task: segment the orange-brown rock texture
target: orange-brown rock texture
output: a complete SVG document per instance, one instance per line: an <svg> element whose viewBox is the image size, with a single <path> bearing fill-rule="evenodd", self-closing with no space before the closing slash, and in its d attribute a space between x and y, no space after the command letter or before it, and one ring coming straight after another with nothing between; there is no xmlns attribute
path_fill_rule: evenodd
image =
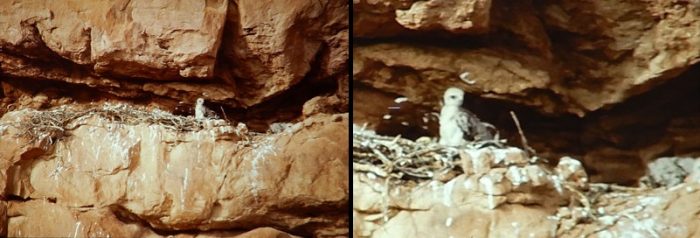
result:
<svg viewBox="0 0 700 238"><path fill-rule="evenodd" d="M353 105L353 124L381 135L410 139L420 146L438 136L438 119L443 94L448 87L458 87L466 92L463 107L472 111L483 120L496 126L509 145L522 147L521 137L509 112L516 113L529 144L540 158L548 158L550 166L557 164L559 158L569 155L582 163L592 184L633 186L597 191L605 194L590 201L593 207L598 207L593 220L572 210L559 210L556 218L569 217L573 222L547 220L557 212L528 205L510 204L501 210L485 210L468 201L451 207L441 204L442 190L437 188L433 193L420 190L427 185L396 182L393 176L366 179L367 171L354 173L355 186L361 186L367 197L354 204L354 231L360 237L423 237L427 236L460 237L553 237L697 237L697 202L688 202L697 196L697 180L688 177L697 167L684 171L678 163L661 170L684 172L665 174L661 180L681 181L666 188L646 189L648 174L656 170L648 165L665 157L698 159L700 153L700 1L691 0L650 1L450 0L401 1L383 0L354 0L353 5L353 51L352 55ZM392 189L424 194L416 202L420 207L392 203L404 197L393 194ZM372 203L384 204L384 210L366 209ZM362 167L365 159L365 153L352 158ZM625 203L625 199L640 199L640 204ZM379 195L367 192L371 188L388 194ZM448 186L452 180L434 186ZM599 194L586 190L585 195ZM363 142L355 142L362 149Z"/></svg>
<svg viewBox="0 0 700 238"><path fill-rule="evenodd" d="M456 85L482 97L497 98L535 107L544 112L573 113L581 116L648 90L662 82L675 77L700 60L700 24L698 20L700 8L694 1L647 1L641 4L619 1L584 3L577 1L491 1L487 0L437 1L354 1L354 39L368 42L357 45L353 52L353 80L385 91L404 95L415 101L431 104L427 99L435 98L442 91L433 89ZM460 81L458 75L468 71L471 79L468 83ZM397 28L395 32L378 28L384 24ZM451 12L450 7L469 9L464 12ZM407 15L411 15L409 23L404 22Z"/></svg>
<svg viewBox="0 0 700 238"><path fill-rule="evenodd" d="M349 4L344 1L243 1L233 0L193 1L80 1L13 0L0 2L0 175L1 185L0 236L23 237L319 237L349 236L348 114ZM204 118L195 117L195 102L201 97L208 112Z"/></svg>
<svg viewBox="0 0 700 238"><path fill-rule="evenodd" d="M353 20L355 45L353 51L354 123L365 124L383 134L401 134L409 138L437 135L435 120L422 121L422 112L438 112L442 94L447 87L454 86L464 89L467 93L464 105L487 121L496 125L507 138L518 141L518 136L508 111L513 110L520 117L529 140L538 151L552 156L575 155L583 157L595 180L629 183L642 174L640 161L648 161L660 156L694 153L700 150L700 140L697 136L700 103L698 99L700 65L700 4L696 1L645 1L632 3L625 1L592 2L568 1L354 1ZM619 178L606 177L605 173L614 171L602 164L603 160L614 167L625 169L630 176ZM409 109L395 109L393 99L406 96ZM465 11L450 12L447 6L458 6ZM392 114L390 119L383 119L384 114ZM412 16L407 24L407 14Z"/></svg>

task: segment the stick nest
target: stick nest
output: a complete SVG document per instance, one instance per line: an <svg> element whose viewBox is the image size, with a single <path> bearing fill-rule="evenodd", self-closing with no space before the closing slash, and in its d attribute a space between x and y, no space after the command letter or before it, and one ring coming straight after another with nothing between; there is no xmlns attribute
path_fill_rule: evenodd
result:
<svg viewBox="0 0 700 238"><path fill-rule="evenodd" d="M22 132L21 136L37 139L49 136L49 138L60 138L66 136L66 132L79 126L83 120L92 117L100 117L117 123L133 125L140 124L154 124L162 126L175 131L182 132L197 131L205 128L205 123L213 119L197 120L191 116L178 116L159 109L146 110L145 108L132 106L127 104L116 104L106 103L99 106L90 107L86 109L66 106L65 105L44 111L32 111L26 119L13 124Z"/></svg>
<svg viewBox="0 0 700 238"><path fill-rule="evenodd" d="M462 173L461 168L455 166L460 162L455 160L460 148L442 146L431 139L424 137L415 141L399 137L382 136L353 124L353 167L355 171L369 172L383 178L392 177L411 180L429 180L446 173L454 171ZM503 148L503 141L495 140L469 142L465 147L477 149L489 146Z"/></svg>

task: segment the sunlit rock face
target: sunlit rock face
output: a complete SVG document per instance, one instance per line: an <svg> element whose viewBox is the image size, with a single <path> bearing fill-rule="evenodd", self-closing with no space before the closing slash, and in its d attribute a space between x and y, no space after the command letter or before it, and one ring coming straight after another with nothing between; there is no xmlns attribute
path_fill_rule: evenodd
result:
<svg viewBox="0 0 700 238"><path fill-rule="evenodd" d="M697 92L700 88L697 78L700 74L700 5L693 1L670 2L660 1L635 4L620 1L587 3L576 1L356 1L353 9L354 39L358 43L353 45L354 122L383 134L415 139L424 136L437 136L437 120L423 120L422 115L439 112L443 91L449 87L459 87L466 92L463 106L500 129L501 136L517 144L520 139L509 112L514 111L520 119L525 135L532 146L542 155L555 160L564 156L573 156L582 160L593 181L635 185L643 174L647 163L659 157L697 155L700 148ZM396 110L394 103L395 98L406 98L406 103ZM461 5L464 12L452 12L445 6ZM406 26L406 14L416 17Z"/></svg>
<svg viewBox="0 0 700 238"><path fill-rule="evenodd" d="M561 157L556 163L548 163L524 150L493 142L476 141L457 146L444 146L426 137L412 140L380 135L359 125L353 125L353 230L355 237L396 237L453 236L496 237L511 236L522 237L578 237L592 234L630 236L690 237L697 231L695 215L700 209L695 200L700 196L698 180L700 157L662 158L651 164L646 182L638 187L628 187L605 183L592 183L580 160L570 157ZM683 224L682 228L672 229L677 224Z"/></svg>
<svg viewBox="0 0 700 238"><path fill-rule="evenodd" d="M332 84L347 77L348 51L348 4L344 1L306 2L244 1L240 2L223 0L205 1L139 1L115 2L26 0L22 1L3 1L0 5L0 70L9 78L29 78L36 83L61 82L121 97L194 102L197 97L238 108L258 105L297 86L312 82Z"/></svg>
<svg viewBox="0 0 700 238"><path fill-rule="evenodd" d="M66 2L44 1L6 1L2 3L3 27L5 33L0 35L0 41L4 48L26 57L35 58L46 57L49 52L80 65L89 65L95 72L108 73L129 77L140 77L156 79L174 79L186 77L213 77L216 56L220 44L228 3L224 1L182 1L177 4L169 4L165 1L135 1L127 3L70 1Z"/></svg>
<svg viewBox="0 0 700 238"><path fill-rule="evenodd" d="M437 105L432 99L439 98L445 88L457 86L472 94L528 105L546 113L569 113L581 116L648 91L661 83L675 77L700 60L700 7L697 3L649 2L638 4L623 2L538 1L534 2L507 1L466 0L459 1L355 1L353 10L354 38L358 41L353 52L353 79L357 82L390 93L399 94L424 104ZM466 72L470 74L468 79L460 78Z"/></svg>
<svg viewBox="0 0 700 238"><path fill-rule="evenodd" d="M700 1L583 1L431 0L425 1L353 0L353 123L388 138L380 143L375 139L355 142L361 149L354 151L354 232L361 237L576 237L590 236L691 237L696 233L698 206L691 202L697 198L697 162L700 155L700 102L698 98L700 87ZM577 196L590 201L570 201L553 208L536 203L558 199L543 188L534 194L548 194L525 203L506 202L494 210L484 209L487 197L465 191L464 187L474 189L481 178L504 172L501 167L484 174L467 174L470 170L456 166L466 158L457 152L440 154L439 147L429 144L439 140L439 121L433 116L441 111L443 94L450 86L465 90L463 107L496 127L509 146L532 147L538 157L549 159L546 170L556 170L564 158L576 160L585 170L590 187ZM416 181L416 174L434 169L456 178L428 177L434 181ZM423 149L410 152L402 146L412 142ZM417 160L422 161L415 168L405 165ZM385 158L367 161L371 155ZM589 203L594 209L580 209Z"/></svg>
<svg viewBox="0 0 700 238"><path fill-rule="evenodd" d="M118 1L69 1L15 0L0 2L0 143L0 232L0 236L119 237L156 237L173 235L184 237L238 236L243 237L304 237L349 236L347 208L348 202L348 78L349 7L346 1ZM195 103L201 100L211 118L195 119ZM104 107L132 108L133 114L105 113Z"/></svg>
<svg viewBox="0 0 700 238"><path fill-rule="evenodd" d="M87 117L76 123L67 136L30 138L22 137L22 132L13 127L4 127L2 137L5 141L0 158L5 162L2 171L7 182L6 195L35 201L27 204L13 202L8 211L19 215L10 215L8 222L10 235L23 234L33 236L51 235L52 230L28 230L24 224L35 222L24 217L44 219L31 214L37 211L26 207L33 203L70 214L85 210L102 213L113 212L112 216L146 222L156 229L169 230L250 229L269 226L282 228L299 234L336 235L347 233L345 216L343 212L312 212L317 209L335 208L342 211L348 201L347 172L347 115L319 115L289 126L276 134L252 134L218 121L211 121L211 127L196 131L178 132L166 126L154 124L127 125L110 121L100 117ZM25 111L7 113L1 120L4 126L14 121L27 119L27 114L42 112Z"/></svg>

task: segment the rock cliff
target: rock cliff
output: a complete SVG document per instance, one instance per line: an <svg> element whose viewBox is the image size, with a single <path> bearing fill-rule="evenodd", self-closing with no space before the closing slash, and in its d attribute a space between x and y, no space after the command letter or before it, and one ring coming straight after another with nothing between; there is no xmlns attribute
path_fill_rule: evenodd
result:
<svg viewBox="0 0 700 238"><path fill-rule="evenodd" d="M688 202L696 197L697 180L692 178L698 167L687 169L676 161L661 167L649 165L661 158L697 160L700 155L700 80L700 1L585 1L427 0L423 1L357 0L353 2L353 123L381 135L399 139L376 145L376 151L368 151L375 139L355 139L353 150L354 180L368 196L353 204L356 235L372 237L472 236L479 237L501 237L505 234L521 237L597 237L696 237L694 215L697 210L696 203ZM424 150L400 155L418 159L425 152L426 160L436 164L464 161L464 157L456 152L437 155L429 154L441 147L429 143L439 134L437 117L443 92L449 87L457 87L466 91L463 107L496 126L508 145L522 147L521 134L526 137L536 156L550 161L544 168L554 168L562 158L575 158L585 169L589 184L582 192L598 210L577 210L582 201L566 203L560 209L516 203L490 210L462 197L471 196L469 191L443 193L448 186L461 187L470 177L458 166L438 167L462 177L446 179L430 177L419 179L409 172L399 169L406 160L386 154L393 146L414 143ZM679 183L643 187L654 177L663 181L675 181ZM387 158L368 161L360 160L368 153ZM510 111L519 118L524 133L519 133ZM455 199L460 201L446 206L440 199ZM368 209L369 204L383 204L383 209ZM369 165L382 168L356 171ZM435 165L426 162L422 171ZM677 225L689 229L671 229ZM416 199L401 203L407 197ZM689 209L681 212L678 205Z"/></svg>
<svg viewBox="0 0 700 238"><path fill-rule="evenodd" d="M464 106L500 129L503 136L515 142L519 138L508 111L514 111L522 121L525 133L533 147L539 152L555 158L567 155L582 157L594 180L630 184L640 177L645 163L660 156L694 154L700 150L700 141L697 136L699 75L700 71L700 5L695 1L645 1L639 4L622 1L583 3L576 1L354 1L353 17L355 43L353 54L354 110L353 121L358 124L366 123L381 134L394 135L401 134L408 138L437 135L435 117L422 118L425 113L438 112L442 94L447 87L454 86L464 89L468 93ZM606 173L621 169L629 176L615 178ZM449 12L448 7L462 7L464 12ZM400 106L393 101L400 97L406 97Z"/></svg>
<svg viewBox="0 0 700 238"><path fill-rule="evenodd" d="M343 1L126 1L62 1L21 0L0 2L0 174L2 181L1 236L122 237L160 237L174 235L180 237L320 237L349 235L347 207L349 202L348 173L348 68L349 6ZM204 98L204 106L214 112L206 119L193 118L197 98Z"/></svg>

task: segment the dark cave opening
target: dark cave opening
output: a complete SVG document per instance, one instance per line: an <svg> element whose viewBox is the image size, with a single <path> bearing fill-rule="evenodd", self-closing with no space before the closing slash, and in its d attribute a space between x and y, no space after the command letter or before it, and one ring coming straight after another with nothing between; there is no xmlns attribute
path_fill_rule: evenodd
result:
<svg viewBox="0 0 700 238"><path fill-rule="evenodd" d="M700 155L700 136L693 136L700 133L700 71L700 65L695 65L684 73L659 85L651 90L629 98L623 102L592 112L581 118L574 115L546 115L533 108L500 100L480 98L474 95L467 95L463 106L477 114L481 119L498 127L502 139L506 138L510 145L521 147L519 135L509 112L512 111L516 113L530 145L535 148L539 155L554 163L562 156L567 155L582 160L594 182L607 182L629 185L636 183L647 163L656 158L668 156ZM370 110L381 107L386 108L383 112L359 113L355 121L377 121L374 129L380 134L392 136L401 135L405 138L414 139L424 136L438 137L436 117L426 123L422 118L426 113L439 112L438 106L433 108L407 102L399 104L390 101L402 95L391 95L361 84L353 86L361 96L354 98L354 110ZM356 104L373 101L375 106L360 106ZM379 119L361 118L361 117L380 117ZM378 97L382 97L382 102L376 102ZM608 168L599 163L609 163Z"/></svg>

